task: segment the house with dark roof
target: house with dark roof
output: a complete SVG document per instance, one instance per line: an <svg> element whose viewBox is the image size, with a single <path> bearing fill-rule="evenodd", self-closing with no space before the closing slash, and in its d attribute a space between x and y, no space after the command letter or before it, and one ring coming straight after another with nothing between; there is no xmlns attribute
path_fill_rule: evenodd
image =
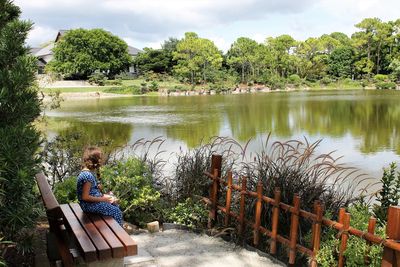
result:
<svg viewBox="0 0 400 267"><path fill-rule="evenodd" d="M38 63L38 74L43 74L45 66L53 59L53 51L52 51L55 45L62 37L69 30L59 30L56 37L54 41L50 42L49 44L41 48L31 48L30 51L32 55L36 56L38 60L37 65ZM143 51L139 49L128 45L128 52L131 57L134 57L139 53ZM128 73L135 74L137 68L133 65L132 64L127 71Z"/></svg>

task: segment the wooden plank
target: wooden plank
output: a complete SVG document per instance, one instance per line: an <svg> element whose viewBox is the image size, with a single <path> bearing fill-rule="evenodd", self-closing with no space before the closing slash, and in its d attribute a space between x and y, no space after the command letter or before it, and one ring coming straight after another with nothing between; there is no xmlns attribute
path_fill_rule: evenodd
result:
<svg viewBox="0 0 400 267"><path fill-rule="evenodd" d="M241 190L242 188L240 199L239 218L239 226L238 233L239 237L243 238L244 231L245 225L245 203L247 187L247 179L246 177L242 177L242 185Z"/></svg>
<svg viewBox="0 0 400 267"><path fill-rule="evenodd" d="M126 232L112 217L108 216L102 216L103 219L110 228L118 238L124 246L125 250L125 256L130 256L137 255L137 245L136 243Z"/></svg>
<svg viewBox="0 0 400 267"><path fill-rule="evenodd" d="M293 205L294 209L291 216L290 233L289 255L289 265L293 266L295 264L296 252L296 248L298 236L299 222L300 201L300 198L296 193L293 199Z"/></svg>
<svg viewBox="0 0 400 267"><path fill-rule="evenodd" d="M42 172L35 175L37 183L44 203L46 210L51 210L56 208L60 206L54 195L47 180L47 179L43 173L44 172Z"/></svg>
<svg viewBox="0 0 400 267"><path fill-rule="evenodd" d="M121 242L115 235L114 233L108 226L104 221L98 214L88 213L87 214L87 215L91 220L98 230L103 237L111 248L112 252L112 257L115 258L119 258L124 257L125 253L125 249L123 244Z"/></svg>
<svg viewBox="0 0 400 267"><path fill-rule="evenodd" d="M227 179L228 181L227 185L226 200L226 212L224 220L225 227L227 227L229 226L230 218L231 200L232 192L232 173L230 170L227 175Z"/></svg>
<svg viewBox="0 0 400 267"><path fill-rule="evenodd" d="M112 258L112 254L110 246L107 243L96 227L89 218L82 210L79 204L77 203L73 203L69 204L76 217L81 224L84 229L89 237L92 241L97 250L98 257L100 260L104 260Z"/></svg>
<svg viewBox="0 0 400 267"><path fill-rule="evenodd" d="M278 233L279 213L279 205L281 197L281 192L279 188L275 188L274 197L274 202L272 220L272 230L271 234L270 253L273 255L275 255L277 251L277 237Z"/></svg>
<svg viewBox="0 0 400 267"><path fill-rule="evenodd" d="M346 250L347 246L347 242L349 237L349 233L348 232L350 225L350 214L348 213L344 213L344 215L339 214L339 218L343 224L343 227L341 231L341 241L339 247L338 266L338 267L342 267L345 266L345 259L344 254Z"/></svg>
<svg viewBox="0 0 400 267"><path fill-rule="evenodd" d="M97 260L97 252L95 247L80 223L73 212L68 204L59 205L63 213L65 223L69 230L72 231L80 249L82 250L82 255L86 262L92 262Z"/></svg>
<svg viewBox="0 0 400 267"><path fill-rule="evenodd" d="M255 221L253 235L253 242L255 247L257 247L259 243L259 229L261 222L262 202L262 183L260 179L257 185L257 200L255 210Z"/></svg>

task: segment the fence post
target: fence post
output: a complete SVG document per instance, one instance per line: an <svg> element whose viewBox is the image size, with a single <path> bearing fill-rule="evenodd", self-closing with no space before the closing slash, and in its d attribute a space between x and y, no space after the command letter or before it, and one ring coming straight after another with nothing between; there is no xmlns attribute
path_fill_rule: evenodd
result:
<svg viewBox="0 0 400 267"><path fill-rule="evenodd" d="M275 188L274 198L274 202L272 220L272 230L271 234L270 253L273 255L275 255L277 250L277 235L278 231L279 215L279 207L281 196L281 192L279 188Z"/></svg>
<svg viewBox="0 0 400 267"><path fill-rule="evenodd" d="M298 235L299 221L300 203L300 199L299 195L296 194L293 199L293 209L291 217L290 233L289 254L289 266L294 266L295 262L296 254L296 247Z"/></svg>
<svg viewBox="0 0 400 267"><path fill-rule="evenodd" d="M255 217L254 234L254 238L253 242L255 247L257 247L259 243L259 229L261 222L262 202L262 184L261 179L257 184L257 199L255 213Z"/></svg>
<svg viewBox="0 0 400 267"><path fill-rule="evenodd" d="M367 245L365 254L364 258L364 262L366 266L369 266L371 262L371 260L369 256L368 255L370 251L370 247L372 244L372 242L368 241L366 241ZM375 233L376 219L374 217L370 217L368 225L368 233L373 234Z"/></svg>
<svg viewBox="0 0 400 267"><path fill-rule="evenodd" d="M228 227L230 220L230 213L231 203L232 185L232 173L230 170L227 175L227 179L228 179L227 183L226 202L226 210L225 219L224 221L225 227Z"/></svg>
<svg viewBox="0 0 400 267"><path fill-rule="evenodd" d="M345 263L344 253L347 247L347 241L349 236L348 232L350 225L350 215L349 213L345 213L341 222L343 225L341 232L341 241L339 249L339 256L338 263L338 267L342 267L346 264Z"/></svg>
<svg viewBox="0 0 400 267"><path fill-rule="evenodd" d="M218 176L218 170L216 169L214 169L213 176L213 182L210 195L211 203L211 208L209 213L208 228L209 229L211 229L213 227L216 217L217 213L217 209L218 191L218 183L219 185Z"/></svg>
<svg viewBox="0 0 400 267"><path fill-rule="evenodd" d="M212 155L211 164L211 168L210 173L214 176L212 184L210 186L210 199L212 203L212 205L211 209L209 213L208 228L210 229L213 227L215 219L216 219L217 209L218 196L219 188L220 187L218 178L221 176L222 160L222 156L220 155Z"/></svg>
<svg viewBox="0 0 400 267"><path fill-rule="evenodd" d="M314 212L316 215L316 219L313 225L312 232L313 230L312 239L312 248L313 252L312 259L310 266L312 267L316 267L317 266L316 257L320 248L321 231L323 215L324 207L319 200L314 203Z"/></svg>
<svg viewBox="0 0 400 267"><path fill-rule="evenodd" d="M240 200L239 223L239 229L238 233L240 237L242 237L244 230L245 220L244 222L245 210L245 202L247 187L247 179L246 177L242 177L242 183Z"/></svg>
<svg viewBox="0 0 400 267"><path fill-rule="evenodd" d="M388 209L388 213L386 231L387 238L398 242L400 239L400 206L390 206ZM385 247L384 250L382 262L381 267L400 267L400 252L392 250L392 249Z"/></svg>

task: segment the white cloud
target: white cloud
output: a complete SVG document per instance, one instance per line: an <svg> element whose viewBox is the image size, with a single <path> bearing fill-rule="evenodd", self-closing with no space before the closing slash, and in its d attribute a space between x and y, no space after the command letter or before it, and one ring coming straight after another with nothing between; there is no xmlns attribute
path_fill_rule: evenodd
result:
<svg viewBox="0 0 400 267"><path fill-rule="evenodd" d="M45 43L49 41L53 41L55 39L57 32L57 30L50 27L42 26L38 25L34 25L34 27L31 31L28 36L30 43L39 44L39 45Z"/></svg>
<svg viewBox="0 0 400 267"><path fill-rule="evenodd" d="M169 37L181 37L186 31L196 31L200 36L212 39L220 49L226 50L234 40L243 35L254 39L259 42L263 42L266 37L284 34L290 34L299 39L305 39L311 36L316 36L334 31L341 31L351 35L355 30L354 25L367 17L378 17L385 21L399 18L400 1L394 0L244 0L98 0L15 0L16 4L20 6L23 12L23 18L32 20L39 28L31 33L29 43L36 45L44 41L52 30L67 29L82 27L87 28L103 28L127 40L129 44L141 48L145 46L158 46Z"/></svg>

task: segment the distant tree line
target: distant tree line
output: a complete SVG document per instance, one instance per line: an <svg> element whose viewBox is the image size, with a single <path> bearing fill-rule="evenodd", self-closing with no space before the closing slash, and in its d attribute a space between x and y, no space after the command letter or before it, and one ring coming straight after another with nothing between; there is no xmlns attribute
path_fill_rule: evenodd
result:
<svg viewBox="0 0 400 267"><path fill-rule="evenodd" d="M358 30L349 37L344 33L336 32L318 37L311 37L303 41L299 41L288 35L267 38L263 44L249 38L239 37L225 54L217 48L213 42L205 38L201 38L195 33L189 32L180 40L173 38L165 41L161 49L146 48L134 59L142 72L167 73L176 77L182 81L194 84L216 82L221 75L217 75L222 71L226 75L234 75L238 82L245 83L252 82L256 83L273 84L283 80L298 81L296 80L313 81L328 79L372 79L377 75L377 79L383 81L400 81L400 20L384 22L377 18L367 18L355 25Z"/></svg>

